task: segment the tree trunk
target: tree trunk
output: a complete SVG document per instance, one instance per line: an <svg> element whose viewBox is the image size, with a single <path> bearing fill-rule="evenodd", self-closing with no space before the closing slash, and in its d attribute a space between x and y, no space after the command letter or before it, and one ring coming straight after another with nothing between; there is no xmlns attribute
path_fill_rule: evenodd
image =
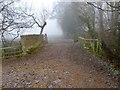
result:
<svg viewBox="0 0 120 90"><path fill-rule="evenodd" d="M44 28L47 24L45 21L42 27L41 25L41 29L40 36L43 32Z"/></svg>
<svg viewBox="0 0 120 90"><path fill-rule="evenodd" d="M104 40L105 34L104 36L104 31L103 18L103 11L101 10L99 10L99 31L100 35L99 35L101 40ZM102 7L102 2L99 2L98 4L100 7L101 9Z"/></svg>

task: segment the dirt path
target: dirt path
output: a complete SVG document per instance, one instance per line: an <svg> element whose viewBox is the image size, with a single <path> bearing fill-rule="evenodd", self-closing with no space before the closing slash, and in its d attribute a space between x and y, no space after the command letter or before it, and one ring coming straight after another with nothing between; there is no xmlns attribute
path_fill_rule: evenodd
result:
<svg viewBox="0 0 120 90"><path fill-rule="evenodd" d="M20 58L17 59L19 60L12 60L4 62L3 63L3 87L8 87L6 88L15 87L24 87L29 88L27 87L38 88L83 88L105 88L118 87L117 85L117 81L109 75L110 74L105 71L106 70L103 63L97 58L91 54L88 53L84 50L80 49L80 48L77 44L66 42L68 43L62 42L64 43L49 44L47 45L41 50L35 54L28 57Z"/></svg>

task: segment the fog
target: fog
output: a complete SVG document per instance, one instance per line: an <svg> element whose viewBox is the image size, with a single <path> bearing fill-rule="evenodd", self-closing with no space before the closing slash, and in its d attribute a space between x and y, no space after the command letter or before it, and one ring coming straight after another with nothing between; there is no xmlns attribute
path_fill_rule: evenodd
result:
<svg viewBox="0 0 120 90"><path fill-rule="evenodd" d="M39 18L40 10L43 8L47 9L48 13L51 13L52 9L53 9L54 3L56 0L49 0L51 1L45 0L28 0L30 1L26 0L21 0L21 5L23 5L23 4L28 7L32 8L32 13L36 14L37 18ZM47 20L47 24L44 29L43 32L43 34L47 34L48 38L48 41L52 41L56 39L59 40L57 39L63 38L63 33L60 26L57 21L56 19L49 19L49 17ZM23 31L21 35L36 34L40 34L41 28L39 28L36 24L33 28L27 29Z"/></svg>
<svg viewBox="0 0 120 90"><path fill-rule="evenodd" d="M49 0L28 0L30 1L26 0L21 0L20 3L16 3L16 6L19 5L24 8L27 7L28 9L32 8L30 12L33 14L34 14L38 17L35 18L39 18L40 10L42 10L42 8L44 8L48 10L50 14L51 10L52 12L53 4L55 0L47 1ZM60 26L57 21L56 19L49 19L48 17L47 22L47 24L44 29L43 32L43 34L47 34L48 38L48 41L52 41L56 39L58 40L59 38L63 38L63 33ZM40 34L41 28L39 28L36 24L31 28L27 28L23 29L20 31L20 35L19 37L15 39L15 41L19 41L20 40L20 36L22 35L35 34ZM5 35L6 39L10 40L14 38L17 34L17 32L15 31L11 32L14 34L12 35L10 35L6 33Z"/></svg>
<svg viewBox="0 0 120 90"><path fill-rule="evenodd" d="M39 18L40 12L41 10L45 8L46 10L47 8L48 13L51 13L53 6L53 5L56 0L49 0L51 1L45 0L28 0L30 1L26 0L21 0L20 6L24 7L25 6L26 8L26 5L28 9L31 8L32 8L31 11L31 13L35 14L37 17L38 18ZM47 37L57 36L61 37L62 35L62 31L59 24L58 24L56 19L47 19L47 24L44 29L43 34L45 34L45 33L49 36ZM41 29L42 28L39 28L36 24L34 27L26 30L25 29L23 33L22 31L22 35L31 34L39 34Z"/></svg>
<svg viewBox="0 0 120 90"><path fill-rule="evenodd" d="M60 25L58 24L56 19L49 19L48 21L47 19L47 24L44 29L43 34L45 34L45 33L49 35L47 36L62 36L62 31ZM42 28L40 28L36 26L35 26L32 28L24 30L23 35L30 34L39 34L41 29Z"/></svg>
<svg viewBox="0 0 120 90"><path fill-rule="evenodd" d="M44 29L43 34L47 34L49 42L50 41L61 39L63 38L63 33L61 28L56 19L48 19L47 22L47 24ZM23 31L22 35L35 34L39 34L41 29L42 28L40 28L36 26L35 26L32 28L24 30L24 33Z"/></svg>

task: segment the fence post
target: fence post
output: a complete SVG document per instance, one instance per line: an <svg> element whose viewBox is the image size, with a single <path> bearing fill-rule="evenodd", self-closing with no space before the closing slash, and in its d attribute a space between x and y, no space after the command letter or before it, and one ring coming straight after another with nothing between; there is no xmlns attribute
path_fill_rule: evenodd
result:
<svg viewBox="0 0 120 90"><path fill-rule="evenodd" d="M95 39L92 40L93 44L93 52L95 52Z"/></svg>
<svg viewBox="0 0 120 90"><path fill-rule="evenodd" d="M45 42L48 43L47 33L46 35L45 33Z"/></svg>

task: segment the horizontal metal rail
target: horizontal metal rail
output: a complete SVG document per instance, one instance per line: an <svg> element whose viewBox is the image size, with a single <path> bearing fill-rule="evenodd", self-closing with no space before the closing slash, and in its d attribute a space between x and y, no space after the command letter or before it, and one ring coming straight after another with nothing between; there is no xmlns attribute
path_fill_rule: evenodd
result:
<svg viewBox="0 0 120 90"><path fill-rule="evenodd" d="M0 48L1 52L2 52L2 56L0 56L0 58L4 58L17 57L22 56L22 47L20 46L14 46L12 47L8 47Z"/></svg>
<svg viewBox="0 0 120 90"><path fill-rule="evenodd" d="M82 37L78 37L78 41L80 44L80 46L93 52L97 53L97 54L101 55L102 51L101 47L101 43L100 40L96 39L86 39Z"/></svg>

